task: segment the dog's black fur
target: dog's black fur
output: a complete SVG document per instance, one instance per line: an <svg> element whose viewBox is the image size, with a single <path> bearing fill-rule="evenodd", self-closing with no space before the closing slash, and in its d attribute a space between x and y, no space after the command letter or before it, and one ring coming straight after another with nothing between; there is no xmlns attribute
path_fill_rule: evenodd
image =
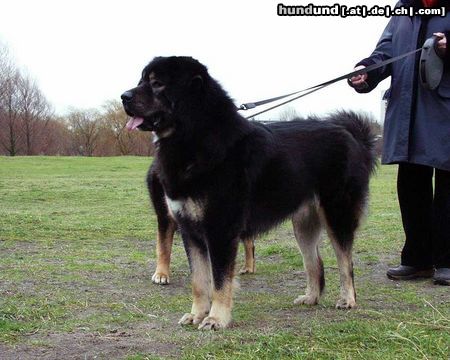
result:
<svg viewBox="0 0 450 360"><path fill-rule="evenodd" d="M152 277L152 281L156 284L165 285L169 284L170 280L170 265L173 240L175 231L178 227L174 216L171 212L166 201L163 187L160 180L158 171L155 161L150 167L147 176L147 185L151 202L157 218L156 258L156 267L155 272ZM245 263L238 273L242 275L247 274L254 274L256 270L255 257L255 252L254 237L241 239L245 250Z"/></svg>
<svg viewBox="0 0 450 360"><path fill-rule="evenodd" d="M166 206L166 202L177 220L192 270L194 301L192 312L181 319L182 323L200 323L201 328L217 328L227 326L231 318L231 285L238 242L239 238L249 238L266 231L289 217L293 218L297 238L304 255L308 278L307 294L297 302L318 303L317 285L323 288L323 267L317 251L317 233L322 224L327 226L340 263L345 269L341 273L341 283L347 282L341 290L341 308L354 306L353 282L348 284L351 269L351 249L354 235L367 201L369 178L375 167L373 148L374 139L367 120L363 116L350 112L338 112L324 119L312 118L266 125L250 122L239 115L233 102L217 82L209 74L205 66L190 57L157 57L145 68L138 86L122 95L125 111L133 118L144 119L138 128L155 132L157 149L152 172L157 173L165 199L160 198L155 206ZM160 186L149 181L149 187ZM205 272L210 267L212 278Z"/></svg>

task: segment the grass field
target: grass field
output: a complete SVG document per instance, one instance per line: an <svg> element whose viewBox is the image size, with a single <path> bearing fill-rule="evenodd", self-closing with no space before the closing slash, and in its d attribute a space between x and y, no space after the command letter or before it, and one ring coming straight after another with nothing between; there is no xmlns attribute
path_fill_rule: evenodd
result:
<svg viewBox="0 0 450 360"><path fill-rule="evenodd" d="M256 244L257 274L240 277L241 288L235 296L234 321L230 329L211 333L178 326L176 321L191 308L188 264L180 240L175 239L171 283L168 287L150 283L154 268L156 221L148 202L144 179L150 160L136 157L104 158L24 157L12 158L0 157L0 359L149 359L170 357L193 359L271 359L282 358L305 359L450 359L450 288L433 286L431 280L393 282L384 277L387 266L397 263L403 239L395 190L395 167L380 167L371 184L370 210L356 241L354 255L358 308L349 311L335 310L334 305L338 296L338 277L334 255L326 238L322 247L326 274L327 288L320 305L313 307L293 305L293 301L305 288L305 275L289 222L259 239ZM242 264L241 248L238 260Z"/></svg>

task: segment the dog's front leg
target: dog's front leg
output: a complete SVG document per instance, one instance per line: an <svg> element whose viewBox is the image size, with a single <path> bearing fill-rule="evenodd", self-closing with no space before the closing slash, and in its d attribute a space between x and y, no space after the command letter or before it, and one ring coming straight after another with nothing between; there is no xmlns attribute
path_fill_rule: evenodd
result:
<svg viewBox="0 0 450 360"><path fill-rule="evenodd" d="M211 291L212 287L211 274L211 266L206 245L199 239L195 240L186 235L187 234L182 234L185 247L188 257L191 270L193 302L191 312L186 314L179 320L179 324L183 325L194 324L200 324L210 311L211 301Z"/></svg>
<svg viewBox="0 0 450 360"><path fill-rule="evenodd" d="M165 197L164 189L154 165L152 165L147 176L147 184L151 200L157 217L158 229L156 244L157 263L155 272L152 277L152 282L156 284L165 285L170 283L170 262L172 247L174 233L177 227L176 223L167 205Z"/></svg>
<svg viewBox="0 0 450 360"><path fill-rule="evenodd" d="M170 281L169 277L170 271L170 262L174 233L176 229L176 225L174 221L170 219L167 220L167 223L163 223L158 219L158 231L156 244L157 264L155 272L152 278L152 282L156 284L167 285Z"/></svg>
<svg viewBox="0 0 450 360"><path fill-rule="evenodd" d="M212 304L209 314L200 324L199 329L210 330L216 330L227 327L230 323L232 318L231 313L233 303L234 277L234 270L236 254L237 254L238 240L228 241L222 241L209 242L208 246L210 255L213 279Z"/></svg>

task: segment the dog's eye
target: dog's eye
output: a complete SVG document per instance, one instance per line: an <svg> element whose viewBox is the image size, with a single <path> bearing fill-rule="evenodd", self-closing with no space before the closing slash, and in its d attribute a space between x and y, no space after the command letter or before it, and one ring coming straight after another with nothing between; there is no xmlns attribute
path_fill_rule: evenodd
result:
<svg viewBox="0 0 450 360"><path fill-rule="evenodd" d="M152 79L151 81L150 79L150 84L152 88L156 89L160 89L165 86L164 85L163 83L157 80Z"/></svg>

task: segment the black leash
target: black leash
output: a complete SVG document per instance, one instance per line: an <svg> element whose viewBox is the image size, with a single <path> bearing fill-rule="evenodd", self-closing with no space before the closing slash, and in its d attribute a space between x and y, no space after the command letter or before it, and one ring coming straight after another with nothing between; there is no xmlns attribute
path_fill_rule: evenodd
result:
<svg viewBox="0 0 450 360"><path fill-rule="evenodd" d="M331 80L297 91L287 94L255 102L245 103L239 106L238 110L247 110L255 108L261 105L267 104L275 101L279 100L301 93L300 95L278 104L259 112L247 117L248 118L256 116L273 109L310 94L314 92L322 89L326 87L339 81L363 74L364 74L414 54L422 50L422 47L406 53L384 61L380 63L374 64L366 67L340 76Z"/></svg>

